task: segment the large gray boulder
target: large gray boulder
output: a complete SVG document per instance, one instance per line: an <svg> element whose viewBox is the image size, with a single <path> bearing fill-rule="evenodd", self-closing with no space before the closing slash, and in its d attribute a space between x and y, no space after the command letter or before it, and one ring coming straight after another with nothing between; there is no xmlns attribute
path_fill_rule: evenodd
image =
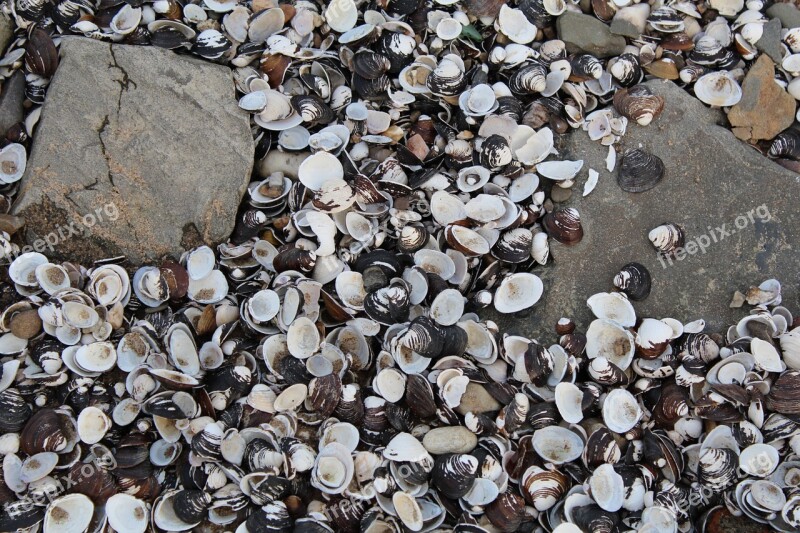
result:
<svg viewBox="0 0 800 533"><path fill-rule="evenodd" d="M153 260L203 243L212 244L225 240L233 229L236 211L247 186L253 165L254 147L247 115L238 108L230 69L152 47L113 45L73 36L62 41L60 66L51 83L14 213L27 220L26 238L33 245L57 241L47 253L84 262L123 253L134 263Z"/></svg>
<svg viewBox="0 0 800 533"><path fill-rule="evenodd" d="M571 198L564 203L579 209L585 235L580 243L570 248L551 241L552 264L537 270L544 282L545 294L526 317L494 315L509 330L555 341L554 326L559 317L572 317L584 332L592 317L585 303L588 295L613 289L612 279L620 267L633 261L646 265L653 278L650 297L634 304L638 316L671 317L683 321L704 318L711 329L719 331L742 316L747 310L728 307L734 293L773 277L782 281L784 298L790 309L798 307L798 274L800 270L800 214L796 204L800 194L800 178L767 159L737 139L721 123L723 114L709 109L673 83L659 80L646 83L654 92L667 98L664 113L647 127L630 124L620 149L641 148L660 157L666 166L665 176L655 188L643 193L622 192L616 180L619 163L613 173L606 172L605 159L609 150L579 131L569 136L562 150L564 159L583 159L585 163ZM680 224L686 232L686 252L679 261L661 258L648 239L648 231L665 222ZM596 190L585 197L580 196L590 167L601 174Z"/></svg>

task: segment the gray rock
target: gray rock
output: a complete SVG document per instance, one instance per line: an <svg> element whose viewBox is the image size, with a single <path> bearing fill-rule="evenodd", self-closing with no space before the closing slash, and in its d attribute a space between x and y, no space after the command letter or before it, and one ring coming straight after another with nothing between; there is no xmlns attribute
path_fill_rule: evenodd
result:
<svg viewBox="0 0 800 533"><path fill-rule="evenodd" d="M557 18L557 27L558 37L566 43L568 52L573 53L584 52L592 54L598 57L609 57L621 54L625 48L626 42L622 36L612 34L606 24L591 16L568 11Z"/></svg>
<svg viewBox="0 0 800 533"><path fill-rule="evenodd" d="M451 453L468 453L476 447L477 443L477 436L464 426L454 426L450 427L443 427L431 429L424 437L422 443L426 450L430 453L436 455Z"/></svg>
<svg viewBox="0 0 800 533"><path fill-rule="evenodd" d="M776 3L769 7L766 11L767 16L771 18L774 17L778 18L781 22L784 28L789 28L800 27L800 11L791 3Z"/></svg>
<svg viewBox="0 0 800 533"><path fill-rule="evenodd" d="M589 139L582 131L571 134L562 150L564 159L583 159L585 163L574 187L581 192L590 167L601 173L598 185L586 198L575 193L568 204L579 210L585 234L582 242L570 248L551 241L552 264L535 270L542 278L546 292L527 317L494 315L504 332L526 334L548 343L557 340L553 329L559 317L572 317L582 332L593 318L584 302L591 294L613 290L612 278L624 264L634 261L644 264L652 275L652 292L646 300L633 303L639 317L670 317L686 322L703 317L711 330L720 331L748 312L748 307L732 310L728 305L736 289L745 292L748 288L774 276L783 283L784 301L790 309L797 309L800 235L800 212L796 208L796 198L800 197L800 181L797 176L767 159L736 139L721 123L722 113L710 110L672 82L656 80L646 83L654 92L667 98L664 113L646 128L630 123L621 148L641 148L661 157L666 167L665 176L655 188L639 194L622 192L616 181L617 172L606 172L605 159L609 149ZM667 221L684 226L687 252L681 260L661 258L648 240L648 231Z"/></svg>
<svg viewBox="0 0 800 533"><path fill-rule="evenodd" d="M237 209L248 183L253 164L254 148L247 115L238 108L230 69L153 47L113 45L73 36L62 41L60 66L52 81L14 214L22 215L28 223L26 236L30 245L45 237L57 241L52 254L83 261L124 253L134 263L153 260L203 243L214 244L225 240L233 229ZM87 238L71 236L69 226Z"/></svg>
<svg viewBox="0 0 800 533"><path fill-rule="evenodd" d="M25 78L22 71L18 70L9 78L3 81L0 91L0 136L4 136L10 127L22 121L24 117L25 85Z"/></svg>
<svg viewBox="0 0 800 533"><path fill-rule="evenodd" d="M781 39L781 21L777 18L773 18L763 26L763 33L761 37L755 45L758 50L768 55L776 64L780 64L782 60Z"/></svg>
<svg viewBox="0 0 800 533"><path fill-rule="evenodd" d="M4 13L0 13L0 54L3 54L13 38L15 26L13 21L10 16Z"/></svg>

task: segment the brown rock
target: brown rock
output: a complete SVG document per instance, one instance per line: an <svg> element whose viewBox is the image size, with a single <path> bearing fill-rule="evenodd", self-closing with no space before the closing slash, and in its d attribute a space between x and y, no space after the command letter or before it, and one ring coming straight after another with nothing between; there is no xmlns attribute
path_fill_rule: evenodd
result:
<svg viewBox="0 0 800 533"><path fill-rule="evenodd" d="M743 140L747 141L770 140L793 123L796 110L796 102L788 93L774 82L774 63L768 56L762 55L751 68L742 85L743 95L741 101L731 109L728 118L733 128L734 135Z"/></svg>
<svg viewBox="0 0 800 533"><path fill-rule="evenodd" d="M25 221L20 217L8 214L0 214L0 231L4 231L10 235L14 235L18 231L25 225Z"/></svg>

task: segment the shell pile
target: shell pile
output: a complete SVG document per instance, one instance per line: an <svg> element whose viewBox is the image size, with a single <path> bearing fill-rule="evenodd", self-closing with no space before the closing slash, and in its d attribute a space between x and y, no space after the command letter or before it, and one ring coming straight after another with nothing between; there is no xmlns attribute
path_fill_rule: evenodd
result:
<svg viewBox="0 0 800 533"><path fill-rule="evenodd" d="M704 323L637 317L631 302L648 297L651 279L643 265L628 263L613 280L618 292L594 294L586 301L596 318L583 333L567 318L556 325L559 342L550 346L504 332L478 314L487 307L512 315L531 309L545 290L535 268L548 262L550 241L572 246L584 236L579 212L552 199L574 185L585 164L559 156L562 135L578 129L609 148L608 171L616 168L616 147L631 121L643 127L657 120L666 103L641 82L653 77L677 80L708 105L731 107L741 98L740 80L757 54L765 7L760 0L652 3L594 0L585 7L604 23L621 16L642 30L617 58L570 52L555 36L557 19L580 5L560 0L410 0L295 2L13 0L8 7L18 26L17 40L0 63L0 76L23 69L30 109L24 121L10 128L0 155L3 212L12 204L50 80L57 68L60 35L75 34L116 43L159 46L232 66L241 108L251 114L259 161L232 239L215 250L202 246L164 263L134 269L112 259L85 267L32 252L17 256L0 278L0 456L0 530L89 531L385 532L394 531L703 531L723 515L736 514L785 532L800 528L800 335L790 311L780 305L780 284L771 279L746 294L753 311L722 336L704 330ZM618 184L625 191L645 192L662 180L666 164L652 154L634 148L620 153ZM787 129L767 149L783 161L800 160L800 134ZM781 33L786 56L777 74L792 92L798 29ZM683 230L667 223L651 232L651 241L666 255L674 249ZM17 235L5 230L0 241L5 252L17 252ZM590 168L584 195L594 187L599 173Z"/></svg>
<svg viewBox="0 0 800 533"><path fill-rule="evenodd" d="M231 249L196 248L179 259L129 272L113 262L87 268L71 263L54 263L34 251L13 260L0 285L0 382L1 530L86 531L232 531L371 532L434 531L511 532L717 531L710 525L732 513L789 533L800 528L800 323L781 302L780 282L770 279L746 292L752 310L723 335L705 332L705 322L639 317L630 301L648 296L650 273L639 263L626 264L613 281L622 292L597 293L586 300L595 318L583 333L566 317L554 325L559 341L549 346L527 338L501 333L494 322L479 319L462 293L430 269L448 256L372 251L326 284L299 270L278 269L282 255L261 241L232 259ZM513 294L542 292L533 274L513 273L497 289L513 313ZM236 280L234 273L252 260L257 264L247 281Z"/></svg>

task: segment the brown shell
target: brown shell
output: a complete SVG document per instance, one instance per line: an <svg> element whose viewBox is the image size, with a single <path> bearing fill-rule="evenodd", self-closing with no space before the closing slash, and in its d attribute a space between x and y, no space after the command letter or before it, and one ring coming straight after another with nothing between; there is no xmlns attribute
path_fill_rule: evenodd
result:
<svg viewBox="0 0 800 533"><path fill-rule="evenodd" d="M24 58L26 69L30 72L46 78L52 77L55 73L59 63L58 52L52 38L47 31L37 27L31 31L26 45Z"/></svg>

